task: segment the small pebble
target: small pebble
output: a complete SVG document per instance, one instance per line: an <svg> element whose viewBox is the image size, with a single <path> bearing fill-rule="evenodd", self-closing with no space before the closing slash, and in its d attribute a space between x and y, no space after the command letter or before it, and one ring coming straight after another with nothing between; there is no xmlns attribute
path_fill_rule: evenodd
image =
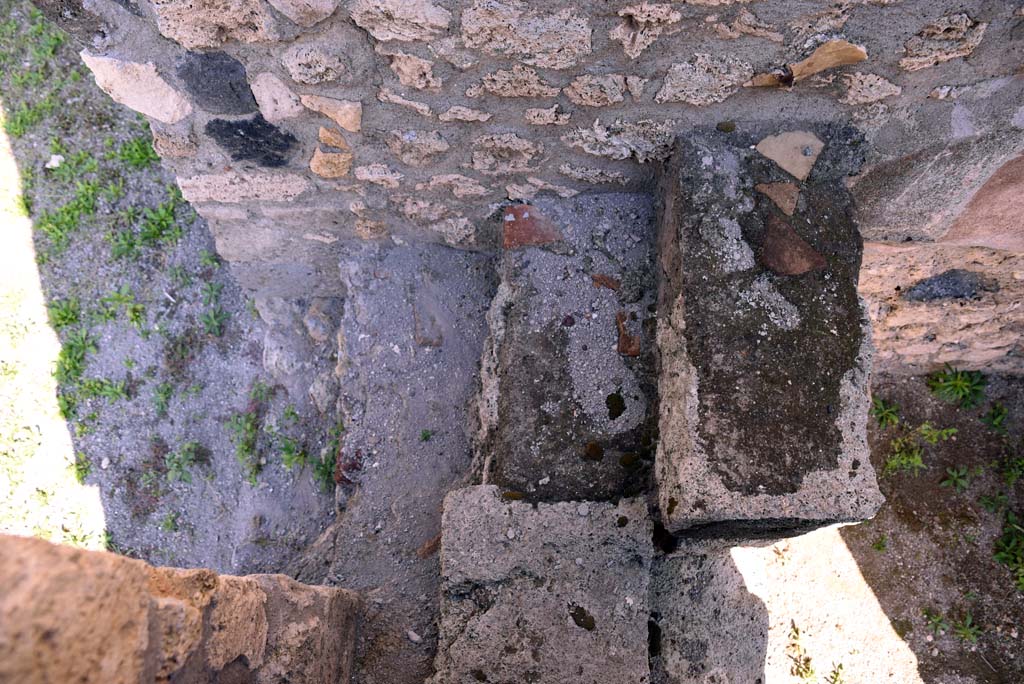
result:
<svg viewBox="0 0 1024 684"><path fill-rule="evenodd" d="M108 457L104 457L101 461L100 468L106 470L110 465L110 460Z"/></svg>
<svg viewBox="0 0 1024 684"><path fill-rule="evenodd" d="M547 476L538 481L538 485L542 485L540 486L546 485L549 483L551 478Z"/></svg>
<svg viewBox="0 0 1024 684"><path fill-rule="evenodd" d="M589 505L586 503L581 503L577 508L577 512L581 517L585 517L589 515Z"/></svg>
<svg viewBox="0 0 1024 684"><path fill-rule="evenodd" d="M409 639L412 643L420 643L423 638L411 629L407 631L407 635Z"/></svg>
<svg viewBox="0 0 1024 684"><path fill-rule="evenodd" d="M511 540L515 539L515 531L511 528L507 530L506 535L509 540Z"/></svg>

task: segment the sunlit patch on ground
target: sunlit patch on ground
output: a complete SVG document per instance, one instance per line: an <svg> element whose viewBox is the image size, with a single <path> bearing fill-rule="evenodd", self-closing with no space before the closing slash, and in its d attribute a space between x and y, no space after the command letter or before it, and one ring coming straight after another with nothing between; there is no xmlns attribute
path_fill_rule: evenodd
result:
<svg viewBox="0 0 1024 684"><path fill-rule="evenodd" d="M918 659L893 627L837 529L832 527L763 547L736 547L730 552L748 590L763 602L768 613L768 637L765 668L765 684L800 681L924 684L918 673Z"/></svg>
<svg viewBox="0 0 1024 684"><path fill-rule="evenodd" d="M7 137L3 130L3 110L0 102L0 230L3 246L0 250L0 532L36 536L56 542L97 549L105 546L105 521L98 488L83 485L85 463L77 467L70 434L58 408L53 367L61 347L59 341L49 324L45 300L40 284L32 235L32 225L24 209L17 166Z"/></svg>

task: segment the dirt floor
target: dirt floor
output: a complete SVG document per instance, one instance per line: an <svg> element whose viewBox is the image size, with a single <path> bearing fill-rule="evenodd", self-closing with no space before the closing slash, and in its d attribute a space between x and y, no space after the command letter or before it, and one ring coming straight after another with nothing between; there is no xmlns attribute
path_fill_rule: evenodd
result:
<svg viewBox="0 0 1024 684"><path fill-rule="evenodd" d="M216 257L209 231L181 199L152 151L147 127L97 89L76 55L78 49L20 0L0 0L0 103L18 177L2 177L0 219L33 235L19 266L0 277L0 529L132 555L159 565L203 566L234 573L283 571L306 580L362 590L369 608L358 650L359 682L418 683L430 674L436 630L440 503L444 493L462 483L471 465L470 407L494 284L494 267L485 257L437 247L421 250L354 246L342 266L350 295L343 299L302 301L250 300ZM895 405L898 425L871 429L874 466L883 474L899 437L904 468L879 477L887 502L874 521L842 529L842 535L896 631L913 650L924 682L1017 684L1024 678L1024 533L1009 525L1009 510L1024 518L1024 379L988 378L983 402L966 410L936 398L924 377L879 377L874 396ZM98 492L103 520L89 524L65 505L81 489ZM28 362L30 348L55 333L61 342L44 364ZM1006 407L1005 436L992 413L987 426L981 419L997 402ZM1023 573L1017 587L1009 566L996 561L997 549ZM936 430L956 428L945 438L919 428L926 421Z"/></svg>

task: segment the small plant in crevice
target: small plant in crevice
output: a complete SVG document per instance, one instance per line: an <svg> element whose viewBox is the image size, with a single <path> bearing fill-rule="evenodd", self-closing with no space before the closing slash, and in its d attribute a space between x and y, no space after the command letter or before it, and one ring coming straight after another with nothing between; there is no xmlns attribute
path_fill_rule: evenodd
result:
<svg viewBox="0 0 1024 684"><path fill-rule="evenodd" d="M999 402L993 402L988 411L981 417L981 421L994 432L1000 435L1007 435L1007 430L1005 426L1005 422L1008 416L1008 411L1004 405Z"/></svg>
<svg viewBox="0 0 1024 684"><path fill-rule="evenodd" d="M962 493L967 490L970 485L971 479L971 474L966 466L959 466L946 468L947 477L940 482L940 487L951 488L958 493Z"/></svg>
<svg viewBox="0 0 1024 684"><path fill-rule="evenodd" d="M924 610L924 616L926 620L927 627L936 638L949 631L950 626L947 620L940 612L929 609Z"/></svg>
<svg viewBox="0 0 1024 684"><path fill-rule="evenodd" d="M170 512L161 519L160 526L161 530L168 532L177 532L179 528L179 515L175 512Z"/></svg>
<svg viewBox="0 0 1024 684"><path fill-rule="evenodd" d="M153 397L153 404L157 417L166 417L168 410L170 401L173 395L173 385L167 381L159 384L154 388Z"/></svg>
<svg viewBox="0 0 1024 684"><path fill-rule="evenodd" d="M872 397L872 405L869 414L876 419L880 428L885 429L899 425L900 419L898 413L899 407L894 403L888 403L879 397Z"/></svg>
<svg viewBox="0 0 1024 684"><path fill-rule="evenodd" d="M929 375L927 382L929 388L936 397L948 403L957 404L962 408L969 409L979 406L983 400L985 387L987 382L983 374L977 371L964 371L947 364L942 371L938 371Z"/></svg>
<svg viewBox="0 0 1024 684"><path fill-rule="evenodd" d="M78 298L71 297L64 299L59 299L54 301L48 305L48 312L51 325L56 331L79 323L81 318L81 307Z"/></svg>
<svg viewBox="0 0 1024 684"><path fill-rule="evenodd" d="M791 628L789 634L789 639L786 649L786 654L791 663L790 674L795 677L804 682L811 682L815 680L815 671L813 667L812 660L800 642L801 634L799 628L796 626L795 621L791 621Z"/></svg>
<svg viewBox="0 0 1024 684"><path fill-rule="evenodd" d="M997 513L1008 506L1008 496L1003 492L999 492L989 495L982 495L979 499L979 503L984 509L990 513Z"/></svg>
<svg viewBox="0 0 1024 684"><path fill-rule="evenodd" d="M419 438L421 442L427 442L431 440L434 434L432 430L427 429L423 429L420 434Z"/></svg>
<svg viewBox="0 0 1024 684"><path fill-rule="evenodd" d="M220 338L223 334L223 327L229 318L229 314L224 311L218 306L203 312L200 317L200 321L202 324L205 332L209 335Z"/></svg>
<svg viewBox="0 0 1024 684"><path fill-rule="evenodd" d="M86 480L91 473L92 468L92 464L89 458L82 452L75 452L74 461L72 465L76 480L80 484L84 484Z"/></svg>
<svg viewBox="0 0 1024 684"><path fill-rule="evenodd" d="M243 467L247 479L254 487L257 483L257 478L262 469L262 464L257 452L257 447L259 428L257 410L255 407L250 410L233 415L227 424L232 433L232 438L235 444L236 458Z"/></svg>
<svg viewBox="0 0 1024 684"><path fill-rule="evenodd" d="M1024 592L1024 521L1011 511L1007 510L1001 535L996 541L994 547L994 558L1009 569L1014 580L1015 585L1018 591Z"/></svg>
<svg viewBox="0 0 1024 684"><path fill-rule="evenodd" d="M872 544L872 548L876 551L883 553L887 551L888 545L888 538L884 535L880 535Z"/></svg>
<svg viewBox="0 0 1024 684"><path fill-rule="evenodd" d="M954 438L957 433L957 428L936 428L929 422L925 422L913 431L904 431L903 435L890 441L890 452L883 466L882 475L886 476L901 473L909 473L916 476L927 467L923 460L925 444L935 446L940 441L944 442Z"/></svg>
<svg viewBox="0 0 1024 684"><path fill-rule="evenodd" d="M982 629L974 622L972 614L968 611L960 619L953 622L952 627L953 632L957 637L963 641L973 644L977 642L982 633Z"/></svg>
<svg viewBox="0 0 1024 684"><path fill-rule="evenodd" d="M173 483L179 481L190 484L192 480L190 469L204 459L202 447L196 441L188 441L175 451L167 453L165 457L166 475L169 482Z"/></svg>
<svg viewBox="0 0 1024 684"><path fill-rule="evenodd" d="M845 684L846 680L843 674L843 666L840 662L839 664L834 664L830 672L825 678L825 684Z"/></svg>

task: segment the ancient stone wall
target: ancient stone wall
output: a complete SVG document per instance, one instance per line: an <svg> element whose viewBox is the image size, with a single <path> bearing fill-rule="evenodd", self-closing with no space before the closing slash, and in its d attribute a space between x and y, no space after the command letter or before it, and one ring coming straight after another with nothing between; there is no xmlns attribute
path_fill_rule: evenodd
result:
<svg viewBox="0 0 1024 684"><path fill-rule="evenodd" d="M336 251L347 240L440 242L460 248L492 249L500 243L500 207L539 196L627 190L646 193L676 134L698 127L740 131L789 121L850 123L863 134L863 165L848 181L866 241L934 243L1024 251L1024 230L1007 216L1020 207L1024 121L1024 6L1003 0L974 0L953 4L924 0L786 0L678 0L671 2L528 3L517 0L81 0L36 0L84 43L83 58L110 96L149 117L160 154L177 175L185 195L210 222L220 251L245 287L271 295L342 294ZM867 286L881 291L913 285L903 280Z"/></svg>
<svg viewBox="0 0 1024 684"><path fill-rule="evenodd" d="M283 575L228 576L201 569L154 568L142 562L109 553L86 551L33 539L0 535L0 681L24 684L71 682L106 684L148 684L156 682L348 683L360 602L354 594L341 589L303 585Z"/></svg>

